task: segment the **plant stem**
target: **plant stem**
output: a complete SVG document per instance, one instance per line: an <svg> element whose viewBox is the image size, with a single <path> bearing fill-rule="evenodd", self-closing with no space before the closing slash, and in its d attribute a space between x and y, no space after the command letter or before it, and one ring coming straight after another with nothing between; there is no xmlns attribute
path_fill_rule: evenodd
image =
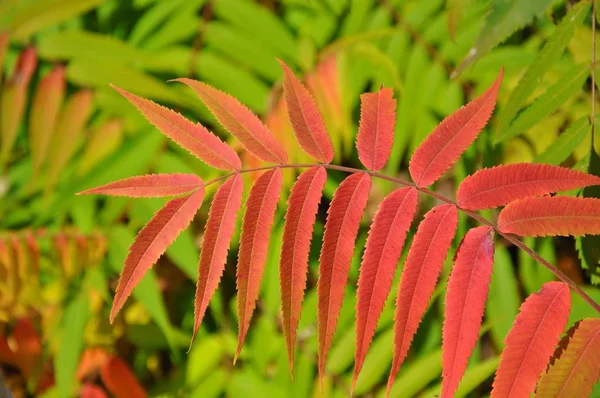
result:
<svg viewBox="0 0 600 398"><path fill-rule="evenodd" d="M412 182L389 176L368 170L329 164L280 164L240 170L214 179L205 183L205 187L226 179L236 174L242 174L252 172L270 170L276 168L289 168L298 169L319 166L327 169L340 171L348 173L366 173L375 178L388 181L402 186L411 187L422 193L434 198L442 202L455 206L457 209L476 221L489 227L498 235L503 237L508 241L523 251L551 272L559 279L566 284L594 308L600 314L600 305L596 302L572 280L565 274L550 263L518 239L512 235L502 232L497 225L473 211L461 208L457 202L426 188L420 187Z"/></svg>

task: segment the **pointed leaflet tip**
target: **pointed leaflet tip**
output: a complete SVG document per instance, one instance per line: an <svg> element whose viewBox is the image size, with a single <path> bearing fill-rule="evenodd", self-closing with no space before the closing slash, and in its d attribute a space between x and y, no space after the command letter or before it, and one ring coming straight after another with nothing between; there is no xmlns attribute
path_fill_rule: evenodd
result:
<svg viewBox="0 0 600 398"><path fill-rule="evenodd" d="M204 187L202 186L190 195L174 199L166 203L141 230L130 247L128 256L125 260L125 264L120 276L110 314L110 322L112 323L116 316L135 287L141 280L148 269L157 262L160 257L176 238L178 234L188 226L201 206L204 195Z"/></svg>
<svg viewBox="0 0 600 398"><path fill-rule="evenodd" d="M290 68L283 61L278 60L283 70L283 83L284 97L290 121L297 139L302 148L311 156L318 161L322 163L329 163L333 160L334 152L332 143L325 126L322 116L316 103L308 90L298 79Z"/></svg>
<svg viewBox="0 0 600 398"><path fill-rule="evenodd" d="M419 187L426 187L435 182L442 174L448 170L459 157L473 142L487 123L493 112L503 75L503 69L501 69L497 78L494 82L484 93L443 120L429 135L414 152L409 164L409 171L412 179Z"/></svg>
<svg viewBox="0 0 600 398"><path fill-rule="evenodd" d="M343 300L345 287L347 280L361 219L368 200L371 184L371 177L368 173L357 172L347 177L340 185L334 194L328 213L320 256L319 267L319 277L317 285L318 308L317 312L318 324L318 362L319 376L321 380L325 372L326 355L331 345Z"/></svg>
<svg viewBox="0 0 600 398"><path fill-rule="evenodd" d="M260 282L263 274L269 243L270 233L282 186L282 172L280 168L275 168L262 174L256 181L252 187L245 205L246 210L244 215L241 233L236 277L238 296L237 300L238 318L238 346L236 358L243 346L259 293Z"/></svg>
<svg viewBox="0 0 600 398"><path fill-rule="evenodd" d="M361 95L361 114L358 134L356 142L359 158L365 167L373 171L381 170L387 162L393 145L394 135L394 128L396 120L396 101L393 97L393 90L390 88L383 88L375 93L366 93Z"/></svg>
<svg viewBox="0 0 600 398"><path fill-rule="evenodd" d="M194 123L178 113L149 100L131 93L111 84L110 86L117 91L139 110L146 119L167 137L207 164L218 169L227 170L240 170L241 162L236 152L229 146L199 123Z"/></svg>
<svg viewBox="0 0 600 398"><path fill-rule="evenodd" d="M243 181L240 175L236 174L224 183L218 190L213 199L202 239L195 299L193 339L197 333L210 301L219 284L227 259L227 253L235 228L237 214L240 209L243 191Z"/></svg>
<svg viewBox="0 0 600 398"><path fill-rule="evenodd" d="M132 177L113 182L77 193L77 195L82 195L97 194L113 196L119 196L135 198L174 196L187 193L195 190L204 185L203 182L198 176L191 174L173 173L175 174L154 174Z"/></svg>
<svg viewBox="0 0 600 398"><path fill-rule="evenodd" d="M377 323L389 294L397 265L402 252L407 232L412 222L417 209L418 194L416 188L399 188L384 198L377 211L367 237L363 258L360 268L360 274L358 282L356 312L356 342L355 365L353 379L354 383L361 370L377 326Z"/></svg>
<svg viewBox="0 0 600 398"><path fill-rule="evenodd" d="M477 341L484 313L485 303L487 299L491 277L494 258L493 230L486 226L470 229L465 236L457 252L454 264L449 277L445 304L445 314L443 326L442 387L441 397L452 397L456 390L465 372L468 360Z"/></svg>
<svg viewBox="0 0 600 398"><path fill-rule="evenodd" d="M186 78L173 79L185 84L194 90L204 104L226 130L238 139L244 148L258 158L266 162L277 164L283 164L287 162L287 154L282 146L258 117L237 99L205 83Z"/></svg>
<svg viewBox="0 0 600 398"><path fill-rule="evenodd" d="M322 167L312 167L300 175L292 187L288 202L288 209L285 216L284 228L280 261L280 282L283 330L287 347L290 373L293 373L294 353L297 328L300 317L306 284L310 247L314 223L327 177L326 169Z"/></svg>

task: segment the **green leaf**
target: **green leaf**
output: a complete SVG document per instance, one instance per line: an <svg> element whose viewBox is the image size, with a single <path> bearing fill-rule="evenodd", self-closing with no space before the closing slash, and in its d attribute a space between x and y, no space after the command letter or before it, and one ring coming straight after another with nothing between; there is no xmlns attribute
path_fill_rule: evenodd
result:
<svg viewBox="0 0 600 398"><path fill-rule="evenodd" d="M543 77L550 68L561 56L574 34L576 27L580 25L589 12L590 2L583 1L575 5L556 28L552 36L537 55L534 61L529 67L520 80L517 86L512 92L502 112L498 118L498 132L504 131L511 123L519 110L525 103Z"/></svg>
<svg viewBox="0 0 600 398"><path fill-rule="evenodd" d="M80 14L88 11L98 6L107 0L40 0L26 7L21 8L13 15L11 25L12 37L19 40L25 39L37 32L45 28L68 20Z"/></svg>
<svg viewBox="0 0 600 398"><path fill-rule="evenodd" d="M167 18L178 8L183 4L185 0L172 0L170 1L165 1L159 2L154 5L137 20L128 38L128 42L137 46L146 38L154 32L164 21Z"/></svg>
<svg viewBox="0 0 600 398"><path fill-rule="evenodd" d="M574 67L562 76L559 81L552 86L531 105L521 113L509 128L502 133L500 137L496 138L495 143L503 142L510 138L520 135L526 130L532 127L561 106L568 99L580 91L589 74L590 68L588 64L581 64Z"/></svg>
<svg viewBox="0 0 600 398"><path fill-rule="evenodd" d="M591 128L588 116L585 116L572 123L570 127L558 136L558 138L542 153L537 156L534 161L536 163L543 163L555 165L559 165L568 158L571 154L581 143L590 132Z"/></svg>
<svg viewBox="0 0 600 398"><path fill-rule="evenodd" d="M541 14L554 0L493 0L490 11L484 25L474 46L465 58L453 73L453 76L457 76L469 65L477 60L503 41L518 29L530 23L534 17Z"/></svg>
<svg viewBox="0 0 600 398"><path fill-rule="evenodd" d="M504 339L508 332L512 327L515 318L518 313L521 301L518 292L518 283L514 273L513 264L509 253L504 247L497 245L495 254L494 269L490 285L489 298L486 308L486 316L491 324L491 335L497 349L500 350L504 347Z"/></svg>
<svg viewBox="0 0 600 398"><path fill-rule="evenodd" d="M454 395L455 398L465 397L487 380L487 379L494 374L500 361L500 357L493 357L475 365L467 370L464 375ZM427 397L439 396L441 389L441 383L423 393L422 396Z"/></svg>
<svg viewBox="0 0 600 398"><path fill-rule="evenodd" d="M429 383L437 378L441 372L441 362L442 354L441 350L437 350L423 357L404 365L390 391L389 398L410 398L416 396L417 393L425 388ZM377 396L377 398L381 398L385 396L385 385Z"/></svg>
<svg viewBox="0 0 600 398"><path fill-rule="evenodd" d="M151 268L134 290L132 295L137 301L141 303L162 331L166 338L172 348L176 347L176 342L172 327L170 323L164 301L160 293L160 289L158 281L154 272ZM109 250L108 254L111 267L115 272L120 272L123 267L124 261L128 252L128 248L134 240L135 236L129 229L123 226L117 225L112 228L108 237L108 244Z"/></svg>
<svg viewBox="0 0 600 398"><path fill-rule="evenodd" d="M225 353L222 338L217 335L209 335L196 340L189 354L187 362L186 379L186 384L191 387L195 387L206 378L212 378L214 370L218 369Z"/></svg>
<svg viewBox="0 0 600 398"><path fill-rule="evenodd" d="M154 50L162 49L168 45L189 40L197 33L200 20L196 15L198 9L207 0L186 0L185 6L175 12L162 24L161 29L150 35L144 44L145 49Z"/></svg>
<svg viewBox="0 0 600 398"><path fill-rule="evenodd" d="M360 374L357 379L354 392L359 395L367 392L372 389L374 385L380 381L387 370L392 360L393 352L390 348L393 347L393 342L394 332L393 328L390 328L375 338L365 360L364 366Z"/></svg>
<svg viewBox="0 0 600 398"><path fill-rule="evenodd" d="M527 295L537 292L543 284L555 280L555 276L547 269L540 264L523 251L519 251L519 278L522 282ZM556 264L556 258L553 241L548 238L538 239L537 251L542 257L552 264ZM535 238L525 238L524 243L529 247L536 251Z"/></svg>
<svg viewBox="0 0 600 398"><path fill-rule="evenodd" d="M75 375L79 362L80 355L84 345L84 329L87 322L91 315L89 298L87 291L82 290L74 300L67 306L61 323L60 342L57 354L54 359L55 378L58 397L67 397L74 393L75 379Z"/></svg>

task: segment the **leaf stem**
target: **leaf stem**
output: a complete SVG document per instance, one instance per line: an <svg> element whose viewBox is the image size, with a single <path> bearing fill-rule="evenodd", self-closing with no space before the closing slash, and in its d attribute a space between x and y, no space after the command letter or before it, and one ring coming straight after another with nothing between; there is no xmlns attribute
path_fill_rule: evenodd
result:
<svg viewBox="0 0 600 398"><path fill-rule="evenodd" d="M284 164L265 166L254 168L244 169L224 175L206 182L205 186L213 184L226 179L236 174L242 174L252 172L270 170L276 168L289 168L298 169L319 166L329 169L349 173L366 173L375 178L388 181L396 184L414 188L418 191L445 203L453 205L460 211L476 221L491 228L497 235L501 236L514 245L523 251L555 275L560 280L566 284L596 310L600 314L600 305L596 302L572 280L565 274L550 263L534 251L513 235L502 232L496 224L488 220L477 213L460 207L456 201L439 194L426 188L420 187L412 182L389 176L368 170L329 164L321 164Z"/></svg>

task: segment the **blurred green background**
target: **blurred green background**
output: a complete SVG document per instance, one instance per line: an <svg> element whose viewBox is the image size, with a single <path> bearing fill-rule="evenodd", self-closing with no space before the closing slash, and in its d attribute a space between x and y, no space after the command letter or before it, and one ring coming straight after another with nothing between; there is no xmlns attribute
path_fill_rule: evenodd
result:
<svg viewBox="0 0 600 398"><path fill-rule="evenodd" d="M197 78L231 94L261 116L288 151L293 161L303 161L282 105L279 57L303 76L320 107L336 150L336 163L360 168L354 145L360 93L392 86L398 101L395 143L385 173L405 177L410 153L443 118L483 91L503 66L506 72L495 115L483 134L435 188L451 198L458 183L475 170L497 164L534 161L565 165L599 175L600 167L589 120L592 107L592 15L589 1L503 0L0 0L0 262L0 383L16 397L138 397L348 397L354 355L355 287L368 225L379 202L393 187L386 183L375 183L361 230L323 388L316 382L316 282L318 253L325 216L318 217L311 255L309 285L300 322L294 381L290 378L281 323L278 272L285 194L277 214L257 310L239 362L231 365L236 346L235 272L236 236L223 279L194 345L188 350L193 324L193 304L199 244L208 209L208 198L191 227L181 235L136 289L116 322L109 326L108 315L118 276L133 236L165 201L74 196L76 192L122 178L146 173L189 172L208 180L219 175L160 134L125 100L109 87L109 82L168 106L229 139L189 89L167 80L178 77ZM483 333L456 396L486 397L508 331L523 299L554 277L530 258L499 241ZM440 389L443 294L452 256L390 396L394 397L435 396ZM592 285L598 281L598 239L529 239L525 241L600 301L600 291ZM383 397L392 356L394 286L354 392L357 396ZM570 322L597 314L576 295ZM344 175L330 172L323 202L327 203ZM458 238L472 225L461 214ZM285 170L286 187L295 180L295 170ZM434 204L430 199L418 204L421 215ZM596 189L568 193L600 197ZM243 153L246 168L259 162Z"/></svg>

